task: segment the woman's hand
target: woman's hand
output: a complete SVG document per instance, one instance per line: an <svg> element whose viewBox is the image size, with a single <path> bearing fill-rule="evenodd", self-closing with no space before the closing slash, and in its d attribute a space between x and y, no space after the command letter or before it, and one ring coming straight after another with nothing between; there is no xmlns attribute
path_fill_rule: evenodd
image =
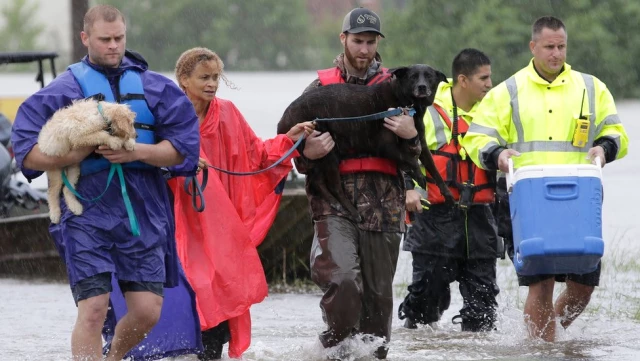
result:
<svg viewBox="0 0 640 361"><path fill-rule="evenodd" d="M307 137L314 131L315 127L315 123L311 121L308 122L298 123L287 132L286 135L289 138L294 142L298 141L298 140L303 134Z"/></svg>
<svg viewBox="0 0 640 361"><path fill-rule="evenodd" d="M204 158L199 158L198 163L197 169L197 173L200 173L204 168L210 166Z"/></svg>

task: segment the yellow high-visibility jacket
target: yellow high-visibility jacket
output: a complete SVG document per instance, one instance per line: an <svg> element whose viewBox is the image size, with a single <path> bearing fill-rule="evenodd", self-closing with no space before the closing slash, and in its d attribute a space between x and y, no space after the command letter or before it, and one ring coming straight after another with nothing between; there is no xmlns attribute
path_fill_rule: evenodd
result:
<svg viewBox="0 0 640 361"><path fill-rule="evenodd" d="M606 137L617 144L616 160L625 157L628 149L628 136L618 116L613 98L606 85L594 76L572 70L569 64L564 63L564 69L553 82L549 83L537 74L532 60L529 65L491 90L479 105L472 123L462 143L468 154L479 167L486 169L485 159L489 159L490 154L499 147L505 147L516 150L522 154L518 157L513 157L514 167L518 168L523 166L539 164L587 164L591 162L585 158L596 139ZM578 119L581 115L589 120L588 140L583 148L572 145Z"/></svg>
<svg viewBox="0 0 640 361"><path fill-rule="evenodd" d="M429 150L437 150L450 142L452 136L452 132L433 106L429 106L424 116L425 132L425 137ZM434 101L439 106L446 111L450 119L453 119L453 103L451 94L453 86L452 79L448 79L449 83L441 82L438 87ZM472 120L479 103L476 103L468 113L457 106L457 114L461 120L463 120L469 125ZM460 142L462 137L458 135ZM464 157L466 155L460 154Z"/></svg>

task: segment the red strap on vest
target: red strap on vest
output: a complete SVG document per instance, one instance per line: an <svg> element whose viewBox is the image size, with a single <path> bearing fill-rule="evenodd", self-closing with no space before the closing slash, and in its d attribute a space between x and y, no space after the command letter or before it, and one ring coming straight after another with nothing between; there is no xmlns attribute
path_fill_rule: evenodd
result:
<svg viewBox="0 0 640 361"><path fill-rule="evenodd" d="M370 157L364 158L355 158L342 160L339 165L339 170L341 174L345 174L365 172L378 172L395 176L398 176L397 166L395 162L384 158ZM322 85L340 83L344 83L340 70L336 67L316 71ZM391 77L387 68L382 68L382 71L369 80L367 85L371 85L386 81Z"/></svg>
<svg viewBox="0 0 640 361"><path fill-rule="evenodd" d="M445 122L450 130L452 130L452 123L448 115L444 109L440 106L434 103L433 106L437 111ZM458 121L458 131L463 133L467 131L468 127L467 123L463 120L462 122Z"/></svg>
<svg viewBox="0 0 640 361"><path fill-rule="evenodd" d="M342 77L342 73L338 67L332 67L334 68L323 69L317 71L318 77L320 84L325 85L340 83L344 83L345 81ZM368 86L380 83L387 81L391 78L391 74L387 71L390 69L382 67L381 71L368 80L367 84Z"/></svg>
<svg viewBox="0 0 640 361"><path fill-rule="evenodd" d="M329 68L317 71L318 77L320 84L325 85L340 83L344 83L344 79L342 79L341 73L338 67Z"/></svg>
<svg viewBox="0 0 640 361"><path fill-rule="evenodd" d="M384 158L368 157L366 158L355 158L342 160L339 165L339 170L341 174L346 174L364 172L377 172L397 176L398 174L396 162Z"/></svg>

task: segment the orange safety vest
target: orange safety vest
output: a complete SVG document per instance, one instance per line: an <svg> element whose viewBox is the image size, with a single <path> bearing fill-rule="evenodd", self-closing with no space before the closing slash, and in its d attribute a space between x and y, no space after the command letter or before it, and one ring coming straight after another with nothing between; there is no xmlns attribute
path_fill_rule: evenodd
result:
<svg viewBox="0 0 640 361"><path fill-rule="evenodd" d="M341 83L345 83L345 80L342 76L341 70L338 67L328 68L329 69L318 70L317 72L321 85L325 85ZM387 80L391 78L391 74L387 71L390 69L382 67L381 71L367 81L366 85L370 86L371 85L377 84Z"/></svg>
<svg viewBox="0 0 640 361"><path fill-rule="evenodd" d="M366 157L362 158L342 159L339 164L339 170L341 174L345 174L363 172L378 172L393 175L398 175L397 164L393 161L388 159L376 157ZM337 67L317 71L318 77L321 84L325 85L341 83L345 83L345 80L342 76L341 70ZM378 73L367 81L366 85L368 86L381 83L390 79L391 75L386 68L381 68L382 72Z"/></svg>
<svg viewBox="0 0 640 361"><path fill-rule="evenodd" d="M448 143L437 150L431 151L436 166L443 179L448 186L454 198L459 201L460 195L460 190L466 182L472 185L473 198L472 203L493 203L495 198L495 181L494 177L490 177L488 172L478 167L468 158L463 160L459 154L461 147L455 140L458 133L454 134L452 123L447 113L438 104L432 104L452 132L452 136ZM427 177L428 183L428 201L433 204L443 204L445 200L433 179ZM467 132L468 124L464 121L457 121L458 131L463 136ZM434 123L439 119L433 119Z"/></svg>

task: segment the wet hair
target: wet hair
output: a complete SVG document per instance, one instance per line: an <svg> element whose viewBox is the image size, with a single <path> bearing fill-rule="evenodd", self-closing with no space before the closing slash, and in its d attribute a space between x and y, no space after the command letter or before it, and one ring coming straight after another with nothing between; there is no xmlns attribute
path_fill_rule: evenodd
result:
<svg viewBox="0 0 640 361"><path fill-rule="evenodd" d="M457 79L460 74L464 75L467 77L472 77L480 66L491 65L489 57L481 51L473 48L466 48L459 52L454 59L452 63L452 68L453 84L457 83Z"/></svg>
<svg viewBox="0 0 640 361"><path fill-rule="evenodd" d="M539 36L545 27L551 30L556 31L562 28L566 32L566 28L562 20L552 16L544 16L537 19L534 23L532 27L532 41L536 41L538 36Z"/></svg>
<svg viewBox="0 0 640 361"><path fill-rule="evenodd" d="M83 31L88 34L92 28L95 22L99 20L103 20L110 23L115 21L120 20L126 25L125 19L122 13L116 8L112 6L108 5L98 5L93 7L88 10L84 17Z"/></svg>
<svg viewBox="0 0 640 361"><path fill-rule="evenodd" d="M195 47L183 52L177 60L175 68L175 74L176 80L181 89L185 90L181 83L181 77L190 77L199 63L210 61L214 61L220 70L220 77L225 83L225 84L231 88L236 88L228 81L223 72L224 64L221 58L214 52L209 49L201 47Z"/></svg>

